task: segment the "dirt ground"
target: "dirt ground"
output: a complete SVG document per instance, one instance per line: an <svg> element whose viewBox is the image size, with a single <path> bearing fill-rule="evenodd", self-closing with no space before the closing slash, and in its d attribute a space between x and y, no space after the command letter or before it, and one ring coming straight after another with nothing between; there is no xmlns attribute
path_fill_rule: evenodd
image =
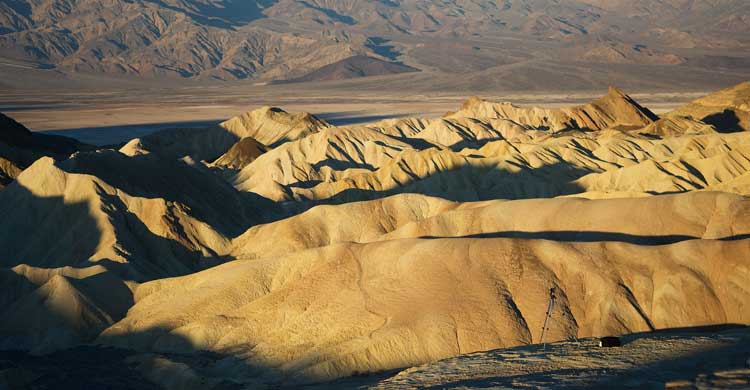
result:
<svg viewBox="0 0 750 390"><path fill-rule="evenodd" d="M382 390L389 389L567 389L590 388L617 389L750 389L750 332L747 327L725 326L685 329L622 336L623 346L619 348L599 348L597 339L555 343L547 346L536 345L465 355L418 367L408 369L368 387Z"/></svg>

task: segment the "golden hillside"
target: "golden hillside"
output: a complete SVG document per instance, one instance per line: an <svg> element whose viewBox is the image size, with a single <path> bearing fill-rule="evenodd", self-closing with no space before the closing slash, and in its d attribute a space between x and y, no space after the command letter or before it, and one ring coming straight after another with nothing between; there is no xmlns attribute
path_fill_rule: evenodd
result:
<svg viewBox="0 0 750 390"><path fill-rule="evenodd" d="M119 150L105 149L37 159L0 192L0 349L45 354L86 344L127 349L133 365L154 383L170 388L309 384L414 366L464 354L539 342L550 288L557 290L560 298L549 333L551 341L727 323L750 324L750 139L747 132L731 123L710 121L711 112L746 113L747 84L698 100L660 118L615 87L602 98L576 107L547 109L470 99L459 111L441 118L401 118L338 128L312 115L264 107L210 128L166 130L132 141Z"/></svg>

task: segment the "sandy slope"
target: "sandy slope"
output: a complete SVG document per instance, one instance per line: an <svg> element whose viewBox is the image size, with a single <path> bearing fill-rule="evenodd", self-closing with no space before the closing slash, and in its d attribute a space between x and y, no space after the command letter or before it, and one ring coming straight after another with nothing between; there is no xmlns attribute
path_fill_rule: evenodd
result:
<svg viewBox="0 0 750 390"><path fill-rule="evenodd" d="M199 348L242 359L224 361L241 382L314 381L333 379L359 372L381 371L463 353L538 341L549 286L558 286L567 296L552 331L553 338L615 334L659 328L730 322L747 322L745 276L748 232L747 201L745 197L716 193L699 193L638 199L592 200L569 199L497 201L463 204L409 194L368 202L318 207L293 218L252 228L234 242L239 248L234 256L256 260L239 260L191 276L142 284L135 292L136 303L127 318L103 333L100 342L148 351L185 353ZM273 242L264 241L264 237L277 237Z"/></svg>
<svg viewBox="0 0 750 390"><path fill-rule="evenodd" d="M77 155L60 163L46 157L38 160L0 193L0 269L8 283L0 286L0 300L6 304L0 309L2 318L0 347L44 352L72 346L95 338L102 330L123 317L133 302L131 289L139 282L170 276L188 274L221 262L217 252L230 243L230 238L260 216L252 201L209 173L177 160L163 160L153 156L128 157L111 150Z"/></svg>
<svg viewBox="0 0 750 390"><path fill-rule="evenodd" d="M708 189L747 194L750 163L747 137L741 133L720 133L733 130L718 124L714 126L682 114L670 114L661 119L618 90L612 88L607 95L589 104L561 109L520 108L510 105L469 100L463 109L442 119L407 119L391 120L360 126L328 129L272 150L243 168L232 180L238 189L255 192L273 200L316 200L336 203L369 199L402 192L416 192L464 201L503 198L550 197L575 194L588 197L625 197Z"/></svg>
<svg viewBox="0 0 750 390"><path fill-rule="evenodd" d="M403 194L376 200L332 206L318 206L298 215L272 223L252 227L233 241L231 254L236 258L247 259L274 257L306 249L348 242L363 243L417 237L470 237L474 236L532 238L543 238L567 241L622 241L643 244L667 244L688 239L700 238L704 239L741 238L750 233L750 222L746 217L750 209L747 197L729 194L701 192L688 194L643 198L630 198L593 201L579 198L535 199L510 201L452 202L444 199L413 194Z"/></svg>
<svg viewBox="0 0 750 390"><path fill-rule="evenodd" d="M369 244L339 244L269 259L233 262L191 276L142 284L135 293L136 304L124 319L100 335L99 342L138 350L185 353L197 349L232 355L240 360L225 361L227 371L244 374L236 380L311 382L398 368L461 354L539 341L549 288L555 287L564 293L549 336L553 339L617 334L661 328L732 322L747 323L750 319L746 304L750 298L745 282L749 276L744 255L750 250L747 240L731 241L693 240L666 246L642 246L618 242L578 243L497 238L399 239ZM257 367L254 373L240 370L242 366Z"/></svg>
<svg viewBox="0 0 750 390"><path fill-rule="evenodd" d="M436 119L409 118L336 128L313 116L262 107L213 128L161 131L115 150L77 153L62 162L41 157L0 192L0 317L0 347L44 353L90 342L145 352L133 361L151 378L169 378L171 388L207 387L201 378L247 385L311 383L417 365L468 353L538 342L549 288L558 288L561 299L550 336L554 340L730 322L750 323L750 257L750 140L746 133L681 112L658 118L621 91L613 90L589 104L559 109L518 109L508 105L471 101L459 113ZM709 101L726 101L739 110L749 97L742 85L712 96Z"/></svg>

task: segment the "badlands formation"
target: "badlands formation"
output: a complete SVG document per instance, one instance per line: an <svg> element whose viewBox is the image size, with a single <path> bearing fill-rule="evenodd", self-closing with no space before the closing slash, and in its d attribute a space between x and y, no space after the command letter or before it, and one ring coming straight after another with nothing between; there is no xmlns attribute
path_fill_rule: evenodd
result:
<svg viewBox="0 0 750 390"><path fill-rule="evenodd" d="M210 128L165 130L127 143L118 150L71 144L66 154L26 140L26 130L7 118L1 124L0 162L7 187L0 191L0 348L42 355L83 345L131 350L127 362L154 384L169 388L206 388L239 385L298 385L405 368L470 353L540 343L550 287L560 295L546 340L564 340L714 324L750 323L750 141L750 83L743 82L659 117L616 88L587 105L558 109L528 108L470 98L462 108L439 119L403 118L337 128L310 114L291 114L277 108L261 108Z"/></svg>

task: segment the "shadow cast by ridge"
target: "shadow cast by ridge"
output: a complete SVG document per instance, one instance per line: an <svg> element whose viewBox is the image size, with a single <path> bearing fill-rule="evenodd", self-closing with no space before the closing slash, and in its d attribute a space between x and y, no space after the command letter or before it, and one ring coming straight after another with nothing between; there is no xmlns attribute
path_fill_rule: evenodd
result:
<svg viewBox="0 0 750 390"><path fill-rule="evenodd" d="M104 126L50 130L35 132L38 134L44 134L64 136L77 139L79 141L104 147L113 145L118 148L134 138L143 137L162 130L167 130L181 128L204 128L214 126L224 119L216 119L214 120L201 120L177 122L169 122L151 123L127 125L120 125Z"/></svg>
<svg viewBox="0 0 750 390"><path fill-rule="evenodd" d="M87 202L67 202L61 197L38 197L18 182L13 182L0 193L0 211L3 221L0 225L0 267L13 267L20 264L25 264L37 267L52 268L67 266L84 267L89 258L95 254L101 237L101 232L95 219L91 216ZM67 222L67 228L61 232L61 226L55 222ZM58 241L53 243L48 241L48 237L55 237Z"/></svg>
<svg viewBox="0 0 750 390"><path fill-rule="evenodd" d="M746 131L741 124L741 120L735 111L730 109L725 109L723 112L711 114L703 118L702 121L710 125L712 125L721 133L733 133Z"/></svg>
<svg viewBox="0 0 750 390"><path fill-rule="evenodd" d="M187 214L207 224L220 233L230 238L238 235L254 224L264 220L262 209L272 209L272 203L264 198L253 193L238 191L223 179L200 166L192 166L178 160L162 158L154 154L127 156L115 151L102 151L94 153L82 153L56 165L67 173L90 175L132 196L152 199L161 198L168 202L176 202L188 207ZM231 210L231 213L221 211Z"/></svg>
<svg viewBox="0 0 750 390"><path fill-rule="evenodd" d="M258 19L265 18L262 10L278 2L278 0L267 0L253 1L235 0L225 1L221 3L224 6L219 6L214 3L205 3L193 1L189 2L190 7L186 8L171 5L162 0L146 0L168 9L184 14L200 24L206 25L218 28L234 30L236 28ZM196 12L190 12L191 9Z"/></svg>
<svg viewBox="0 0 750 390"><path fill-rule="evenodd" d="M546 240L564 242L622 242L636 245L649 246L655 246L668 245L690 240L699 240L703 238L699 237L686 235L639 235L615 232L593 231L542 231L536 232L514 231L505 231L501 232L495 232L456 237L445 237L425 236L420 238L434 239L453 238L512 238L534 240ZM715 240L722 241L735 241L739 240L750 239L750 234L741 234L718 238Z"/></svg>
<svg viewBox="0 0 750 390"><path fill-rule="evenodd" d="M460 202L505 199L551 198L563 195L570 195L582 192L583 188L573 181L592 172L564 163L557 163L534 169L521 168L517 173L493 167L472 166L468 164L422 176L414 173L406 167L405 173L410 176L408 180L402 182L394 179L394 188L378 190L354 188L345 190L323 199L311 201L315 204L339 204L357 201L378 199L400 193L416 193Z"/></svg>
<svg viewBox="0 0 750 390"><path fill-rule="evenodd" d="M534 240L546 240L562 242L622 242L636 245L655 246L672 244L688 240L701 239L698 237L683 235L648 236L613 232L593 231L545 231L535 232L513 231L505 231L501 232L485 233L458 237L436 237L430 236L421 238L435 239L452 238L510 238Z"/></svg>
<svg viewBox="0 0 750 390"><path fill-rule="evenodd" d="M393 119L407 117L414 115L410 113L398 114L361 115L356 115L365 112L363 111L344 111L340 112L331 112L320 114L316 114L318 118L325 120L335 126L340 126L357 125L375 122L388 119Z"/></svg>

